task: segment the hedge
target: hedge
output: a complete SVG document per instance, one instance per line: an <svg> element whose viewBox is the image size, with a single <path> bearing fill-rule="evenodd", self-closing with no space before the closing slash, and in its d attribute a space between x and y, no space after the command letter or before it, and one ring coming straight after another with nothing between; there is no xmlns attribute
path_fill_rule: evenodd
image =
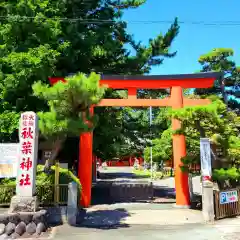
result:
<svg viewBox="0 0 240 240"><path fill-rule="evenodd" d="M217 182L220 189L240 187L240 169L235 167L231 167L233 168L223 169L224 168L218 169L214 169L213 174L213 181Z"/></svg>

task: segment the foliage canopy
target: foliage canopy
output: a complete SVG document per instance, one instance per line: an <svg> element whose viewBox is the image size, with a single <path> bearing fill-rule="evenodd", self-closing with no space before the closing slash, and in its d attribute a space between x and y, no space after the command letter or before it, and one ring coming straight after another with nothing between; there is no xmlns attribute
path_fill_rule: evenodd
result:
<svg viewBox="0 0 240 240"><path fill-rule="evenodd" d="M50 87L48 85L38 82L33 85L33 91L34 95L46 101L49 107L49 111L45 112L39 112L39 126L42 134L47 137L54 137L58 138L70 136L77 136L84 131L91 130L94 125L90 126L88 122L93 122L93 118L90 116L89 109L92 105L98 104L102 97L103 97L105 88L99 86L100 76L92 72L88 78L83 74L77 74L71 77L66 78L66 82L59 82Z"/></svg>
<svg viewBox="0 0 240 240"><path fill-rule="evenodd" d="M11 1L1 1L0 6L0 99L1 103L0 114L7 121L9 112L13 115L8 122L1 126L1 141L17 141L17 125L14 119L18 118L18 114L24 111L45 112L44 118L49 122L51 118L55 121L53 114L47 115L51 110L45 100L36 96L33 92L32 85L38 80L43 84L48 84L48 77L55 76L65 77L80 72L87 74L94 72L104 74L144 74L149 72L152 66L157 66L163 63L164 58L173 58L177 52L171 50L171 45L179 31L178 22L176 18L166 33L160 33L150 39L148 44L144 44L135 40L133 36L127 32L127 23L123 21L122 16L127 9L137 8L146 2L146 0L98 0L88 1L82 0L76 1L54 0L13 0ZM129 137L122 132L121 126L126 126L130 120L122 117L125 114L122 109L117 110L110 108L98 108L95 113L99 116L100 124L95 128L94 150L101 157L108 158L119 153L121 149L126 149L121 155L130 153L133 148L124 148ZM55 127L64 132L65 127L60 121ZM44 131L44 135L51 135L46 121ZM119 147L109 150L108 145L113 146L115 142ZM104 140L108 139L108 144L100 144ZM136 141L136 147L139 141L133 136L132 140ZM83 125L79 123L79 128L84 129ZM141 123L136 129L141 128L143 124ZM126 48L127 44L132 49ZM115 95L110 91L109 95ZM143 150L144 144L140 144ZM109 121L115 124L108 124ZM131 135L134 135L132 130Z"/></svg>
<svg viewBox="0 0 240 240"><path fill-rule="evenodd" d="M240 145L239 130L240 118L234 113L228 111L226 105L216 96L209 97L212 100L211 104L204 106L184 107L186 108L175 110L169 110L168 113L169 118L175 118L182 121L182 128L176 131L172 131L170 126L167 130L166 129L159 138L153 140L153 159L156 161L172 160L172 134L181 133L185 135L187 144L187 155L182 160L186 167L190 166L193 163L200 163L200 137L207 137L211 139L212 143L222 147L224 156L232 165L239 166L240 154L238 146ZM145 151L146 159L149 159L149 147Z"/></svg>

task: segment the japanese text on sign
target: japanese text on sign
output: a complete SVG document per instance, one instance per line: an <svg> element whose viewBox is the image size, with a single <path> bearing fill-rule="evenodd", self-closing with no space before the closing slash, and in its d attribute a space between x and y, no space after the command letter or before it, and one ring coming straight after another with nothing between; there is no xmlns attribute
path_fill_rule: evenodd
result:
<svg viewBox="0 0 240 240"><path fill-rule="evenodd" d="M219 196L220 204L225 204L234 202L238 202L238 195L237 191L228 191L226 192L220 192Z"/></svg>
<svg viewBox="0 0 240 240"><path fill-rule="evenodd" d="M21 115L19 131L20 149L20 156L18 170L18 187L17 191L19 195L24 196L32 196L33 192L35 188L36 162L38 145L37 137L38 133L37 128L37 115L33 112L26 112Z"/></svg>
<svg viewBox="0 0 240 240"><path fill-rule="evenodd" d="M210 140L207 138L201 138L200 141L200 149L201 167L201 171L203 179L205 179L205 177L210 178L211 178L212 172L211 159L211 155Z"/></svg>
<svg viewBox="0 0 240 240"><path fill-rule="evenodd" d="M20 160L20 168L24 171L29 171L32 167L32 143L34 131L33 129L35 116L30 114L24 114L26 115L22 115L22 125L23 127L21 131L21 137L24 141L21 142L21 150L22 152ZM31 185L31 181L29 173L23 173L19 183L20 183L20 186L27 185Z"/></svg>

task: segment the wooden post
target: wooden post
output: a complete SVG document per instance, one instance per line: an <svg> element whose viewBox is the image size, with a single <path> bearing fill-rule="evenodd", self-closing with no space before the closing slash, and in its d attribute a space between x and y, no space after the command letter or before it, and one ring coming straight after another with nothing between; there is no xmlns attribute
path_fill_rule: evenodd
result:
<svg viewBox="0 0 240 240"><path fill-rule="evenodd" d="M173 156L174 160L175 176L176 201L176 205L177 207L181 207L188 208L190 205L190 198L188 182L188 173L184 172L183 172L181 168L182 164L181 158L185 156L186 156L186 145L185 136L181 134L177 134L173 135ZM171 94L171 100L172 108L174 109L178 109L183 107L183 95L182 88L180 87L172 87ZM178 130L181 126L181 122L176 119L172 119L172 126L173 130Z"/></svg>
<svg viewBox="0 0 240 240"><path fill-rule="evenodd" d="M56 160L55 165L55 174L54 189L54 204L58 205L59 201L59 177L60 165L58 160Z"/></svg>
<svg viewBox="0 0 240 240"><path fill-rule="evenodd" d="M82 187L82 191L81 196L80 203L82 207L89 207L91 203L91 197L92 177L92 134L91 132L87 132L80 135L80 146L79 165L78 174Z"/></svg>
<svg viewBox="0 0 240 240"><path fill-rule="evenodd" d="M95 184L97 177L97 158L94 154L93 156L92 167L92 182L94 182Z"/></svg>
<svg viewBox="0 0 240 240"><path fill-rule="evenodd" d="M82 191L81 195L80 204L83 207L89 207L91 204L91 198L92 178L92 149L93 133L91 132L86 132L81 134L80 134L79 155L79 159L78 176L80 180L80 182L82 186ZM93 107L91 107L90 112L91 110L91 114L93 114Z"/></svg>

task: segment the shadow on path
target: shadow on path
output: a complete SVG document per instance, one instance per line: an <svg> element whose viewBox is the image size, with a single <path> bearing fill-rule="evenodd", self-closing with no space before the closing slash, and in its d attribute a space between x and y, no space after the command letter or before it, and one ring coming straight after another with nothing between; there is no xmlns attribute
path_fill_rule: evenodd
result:
<svg viewBox="0 0 240 240"><path fill-rule="evenodd" d="M126 210L122 208L117 208L119 209L109 210L99 210L91 211L87 212L85 217L82 223L75 227L101 229L105 230L123 228L129 227L129 225L121 222L127 217L131 215Z"/></svg>
<svg viewBox="0 0 240 240"><path fill-rule="evenodd" d="M176 195L175 188L170 188L166 186L154 186L154 197L167 198L171 199L175 199L176 197Z"/></svg>
<svg viewBox="0 0 240 240"><path fill-rule="evenodd" d="M132 199L133 200L126 199L123 201L117 198L113 198L110 193L110 185L105 184L107 185L103 186L98 185L93 187L92 190L92 201L91 205L113 204L118 203L134 203L132 202L138 203L136 202L143 203L156 203L160 204L175 203L176 196L174 188L170 188L166 186L154 186L153 189L153 199L145 198L140 199L136 200Z"/></svg>

